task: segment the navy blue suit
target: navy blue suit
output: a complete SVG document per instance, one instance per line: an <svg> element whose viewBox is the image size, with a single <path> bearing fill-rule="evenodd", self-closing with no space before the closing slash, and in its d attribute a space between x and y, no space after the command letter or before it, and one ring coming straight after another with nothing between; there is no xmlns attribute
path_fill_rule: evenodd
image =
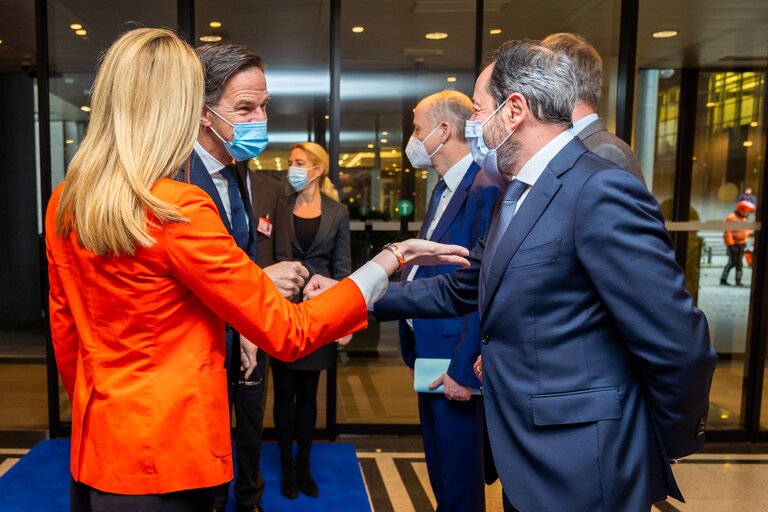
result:
<svg viewBox="0 0 768 512"><path fill-rule="evenodd" d="M449 401L441 394L420 393L419 398L419 413L428 472L437 503L439 512L467 512L484 510L483 445L482 400L476 396L467 402ZM476 311L460 317L443 319L413 319L413 329L404 321L400 321L400 340L403 359L412 368L417 357L451 359L448 375L460 384L476 388L480 386L473 372L473 365L479 354L479 317ZM495 201L507 183L500 175L487 173L473 162L454 192L429 240L472 248L487 230ZM414 279L427 278L451 272L457 268L455 264L417 268ZM403 277L410 275L411 267L405 267Z"/></svg>
<svg viewBox="0 0 768 512"><path fill-rule="evenodd" d="M189 181L202 189L213 199L222 220L230 235L233 231L214 181L197 153L193 151L191 156ZM249 226L249 241L247 247L240 247L247 253L251 259L255 261L257 235L253 212L247 185L247 180L245 172L239 164L236 173L241 197L242 197ZM239 335L228 324L226 330L226 364L230 388L230 402L233 395L232 391L239 377ZM182 181L188 180L182 171L178 179Z"/></svg>
<svg viewBox="0 0 768 512"><path fill-rule="evenodd" d="M703 446L709 390L717 356L710 345L706 319L684 287L684 274L675 261L658 203L639 180L589 151L574 138L551 160L514 216L497 249L494 260L481 263L485 239L481 239L470 255L471 267L431 279L394 284L375 309L380 319L408 316L443 317L480 310L486 420L495 463L507 498L521 511L649 511L651 504L669 495L682 499L668 461L696 452ZM485 280L485 302L477 304L481 264Z"/></svg>

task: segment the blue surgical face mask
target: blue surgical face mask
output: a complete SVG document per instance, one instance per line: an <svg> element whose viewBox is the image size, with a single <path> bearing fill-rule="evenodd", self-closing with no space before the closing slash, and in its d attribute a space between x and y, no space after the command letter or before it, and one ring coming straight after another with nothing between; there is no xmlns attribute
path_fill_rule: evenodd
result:
<svg viewBox="0 0 768 512"><path fill-rule="evenodd" d="M258 157L268 144L267 121L260 121L245 123L231 123L210 107L207 107L211 112L233 128L233 140L230 142L227 141L211 127L211 131L222 141L229 153L235 161L244 161Z"/></svg>
<svg viewBox="0 0 768 512"><path fill-rule="evenodd" d="M469 143L471 152L473 159L480 167L489 172L499 173L496 151L514 134L514 129L494 149L489 149L485 144L483 132L484 127L507 102L508 97L485 121L474 120L467 120L465 127L465 137Z"/></svg>
<svg viewBox="0 0 768 512"><path fill-rule="evenodd" d="M287 173L287 179L289 183L296 192L299 192L308 186L311 181L308 177L308 171L318 166L314 166L309 168L300 167L296 166L297 167L289 167Z"/></svg>

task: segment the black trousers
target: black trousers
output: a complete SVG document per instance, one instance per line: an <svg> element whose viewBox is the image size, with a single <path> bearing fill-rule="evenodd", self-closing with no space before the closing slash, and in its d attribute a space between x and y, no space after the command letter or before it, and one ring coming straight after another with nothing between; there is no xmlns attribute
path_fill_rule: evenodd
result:
<svg viewBox="0 0 768 512"><path fill-rule="evenodd" d="M274 418L281 458L286 459L292 458L292 444L294 436L297 440L298 450L297 454L298 458L309 458L312 443L314 435L317 416L317 393L320 375L321 371L287 369L276 366L272 368L274 387Z"/></svg>
<svg viewBox="0 0 768 512"><path fill-rule="evenodd" d="M236 502L241 506L259 505L264 493L264 482L260 467L260 451L262 438L269 365L270 357L261 349L257 354L257 367L246 382L243 373L238 371L240 378L235 384L230 402L234 402L236 421L235 449L236 453L237 475L234 487ZM214 504L217 508L225 508L227 500L228 483L216 489Z"/></svg>
<svg viewBox="0 0 768 512"><path fill-rule="evenodd" d="M728 255L729 259L723 271L721 278L722 281L726 281L732 268L736 267L736 283L740 285L743 271L743 258L746 247L746 245L737 245L727 246Z"/></svg>
<svg viewBox="0 0 768 512"><path fill-rule="evenodd" d="M213 488L194 489L163 494L141 495L125 495L108 493L97 490L87 485L71 480L70 499L71 512L210 512L212 507L213 493Z"/></svg>

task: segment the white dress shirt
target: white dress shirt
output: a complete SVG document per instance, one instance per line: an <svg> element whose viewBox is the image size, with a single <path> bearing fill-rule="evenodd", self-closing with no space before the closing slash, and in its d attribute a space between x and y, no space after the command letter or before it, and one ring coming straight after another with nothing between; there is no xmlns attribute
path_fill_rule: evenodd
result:
<svg viewBox="0 0 768 512"><path fill-rule="evenodd" d="M593 113L586 116L578 121L573 122L573 126L571 132L574 136L578 136L579 133L590 124L595 121L599 119L598 113Z"/></svg>
<svg viewBox="0 0 768 512"><path fill-rule="evenodd" d="M194 144L194 150L200 158L206 169L209 173L217 189L228 220L232 225L231 207L229 198L228 183L226 177L224 177L220 171L226 166L211 155L196 141ZM250 196L252 189L250 175L247 173L247 188ZM245 216L247 224L250 228L250 220L246 212Z"/></svg>

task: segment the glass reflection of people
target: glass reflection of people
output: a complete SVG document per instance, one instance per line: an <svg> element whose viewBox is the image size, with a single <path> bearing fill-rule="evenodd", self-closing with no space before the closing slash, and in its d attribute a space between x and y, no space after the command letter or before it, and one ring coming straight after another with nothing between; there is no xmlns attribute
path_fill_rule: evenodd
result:
<svg viewBox="0 0 768 512"><path fill-rule="evenodd" d="M736 286L742 286L743 262L744 253L746 249L747 240L753 234L753 230L743 229L724 230L724 241L727 249L728 261L721 276L720 285L729 286L728 279L731 269L735 268L735 282ZM755 205L749 201L743 200L738 202L736 208L726 219L727 222L748 222L748 215L756 210Z"/></svg>
<svg viewBox="0 0 768 512"><path fill-rule="evenodd" d="M349 275L351 270L349 215L346 207L339 203L339 195L329 177L329 155L319 144L306 142L292 146L289 156L288 181L295 193L290 196L288 203L293 215L294 232L292 244L293 250L292 258L305 266L311 275L317 274L339 280ZM274 401L274 418L281 458L281 493L291 499L297 498L300 489L306 496L317 497L320 492L310 472L310 454L317 416L317 390L321 371L336 365L336 346L326 346L294 362L273 361ZM297 442L297 456L294 464L292 448L294 436ZM349 342L349 336L338 340L344 345Z"/></svg>
<svg viewBox="0 0 768 512"><path fill-rule="evenodd" d="M347 280L318 299L295 305L282 296L266 274L240 249L226 229L210 196L194 185L170 179L188 162L198 131L203 104L204 80L201 65L193 50L169 30L137 29L122 35L103 56L93 87L90 123L86 137L72 161L63 184L55 189L46 211L45 232L49 282L49 318L57 365L72 406L71 469L71 511L211 511L213 487L231 480L233 474L225 366L224 320L269 354L290 361L367 325L367 305L382 295L381 277L414 260L433 264L457 260L466 265L466 250L414 239L386 249Z"/></svg>
<svg viewBox="0 0 768 512"><path fill-rule="evenodd" d="M747 201L751 203L756 206L757 204L757 200L755 195L753 195L751 187L745 187L744 192L738 195L736 201L739 202L743 201Z"/></svg>

